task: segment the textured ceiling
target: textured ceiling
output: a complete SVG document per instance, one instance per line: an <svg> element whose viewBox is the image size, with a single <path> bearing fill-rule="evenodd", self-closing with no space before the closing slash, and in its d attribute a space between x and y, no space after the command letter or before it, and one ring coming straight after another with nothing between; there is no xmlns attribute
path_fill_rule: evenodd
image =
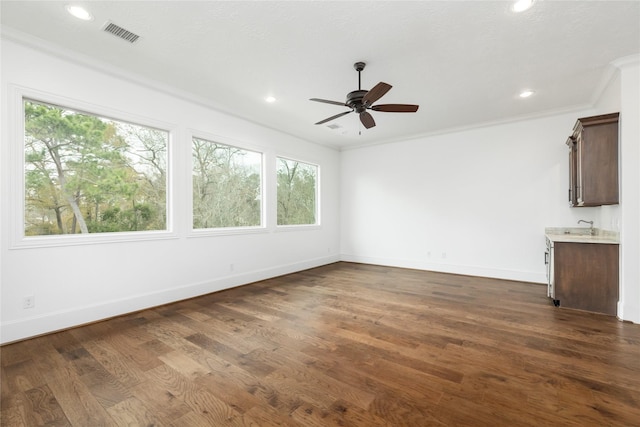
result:
<svg viewBox="0 0 640 427"><path fill-rule="evenodd" d="M65 10L66 1L1 1L3 36L25 40L24 34L46 40L41 46L60 46L98 63L121 69L147 81L170 86L216 108L304 139L333 147L350 147L396 140L587 106L593 102L609 72L611 61L640 53L640 1L537 1L531 9L518 15L510 11L511 2L473 1L275 1L82 1L96 19L86 23L70 16ZM355 113L320 126L313 123L348 109L307 101L313 97L343 101L347 93L357 88L356 60L368 63L362 74L362 89L369 89L381 80L394 86L378 103L420 104L416 114L372 112L378 126L363 130ZM133 45L101 31L108 20L142 37ZM518 99L518 93L526 87L537 92L529 99ZM263 101L268 94L278 98L272 105Z"/></svg>

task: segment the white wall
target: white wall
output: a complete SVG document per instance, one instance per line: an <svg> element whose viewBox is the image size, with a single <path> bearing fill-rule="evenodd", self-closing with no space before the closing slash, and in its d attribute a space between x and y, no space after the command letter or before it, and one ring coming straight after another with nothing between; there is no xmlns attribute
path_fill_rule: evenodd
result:
<svg viewBox="0 0 640 427"><path fill-rule="evenodd" d="M342 154L342 215L341 250L345 259L416 268L545 283L544 228L554 226L576 226L578 219L595 220L598 227L599 208L570 209L568 205L568 150L565 143L577 118L589 115L592 111L577 111L572 113L411 140L404 142L349 150Z"/></svg>
<svg viewBox="0 0 640 427"><path fill-rule="evenodd" d="M620 276L621 284L621 299L617 309L619 317L640 324L640 149L640 65L637 57L631 60L621 61L619 65L621 80L621 103L620 136L621 162L620 168L621 180L621 203L620 207L621 227L621 272Z"/></svg>
<svg viewBox="0 0 640 427"><path fill-rule="evenodd" d="M339 171L340 153L218 112L199 104L97 70L3 38L2 43L2 101L1 196L0 223L1 342L6 342L206 293L237 285L336 261L339 257ZM15 204L22 202L21 190L11 188L16 179L11 174L21 174L22 168L11 164L10 153L22 152L22 137L15 134L15 120L21 116L11 95L18 87L68 98L71 103L79 102L169 124L174 131L173 152L173 205L174 235L167 239L33 248L16 248L9 238L20 225L20 218L15 218ZM275 155L281 155L321 165L321 226L297 231L276 231L274 216L269 217L266 231L261 233L203 237L189 236L188 195L190 188L190 172L188 168L190 153L189 128L263 149L268 165L275 167ZM22 309L22 298L27 295L35 295L35 309ZM272 190L268 210L274 214L275 197ZM267 182L268 191L275 189L274 179Z"/></svg>
<svg viewBox="0 0 640 427"><path fill-rule="evenodd" d="M600 211L600 222L603 227L620 232L620 297L618 307L618 317L640 324L640 251L640 81L640 70L638 55L614 61L614 75L594 105L594 114L603 114L620 111L619 145L620 154L620 204L613 206L603 206Z"/></svg>

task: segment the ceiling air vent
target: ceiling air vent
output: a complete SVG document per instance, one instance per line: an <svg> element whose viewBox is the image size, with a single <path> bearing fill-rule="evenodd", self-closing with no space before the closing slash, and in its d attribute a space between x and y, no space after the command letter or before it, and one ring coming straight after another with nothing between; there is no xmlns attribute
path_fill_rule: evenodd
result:
<svg viewBox="0 0 640 427"><path fill-rule="evenodd" d="M140 36L129 31L109 21L104 28L104 31L112 34L120 38L129 42L130 43L134 43L138 40Z"/></svg>

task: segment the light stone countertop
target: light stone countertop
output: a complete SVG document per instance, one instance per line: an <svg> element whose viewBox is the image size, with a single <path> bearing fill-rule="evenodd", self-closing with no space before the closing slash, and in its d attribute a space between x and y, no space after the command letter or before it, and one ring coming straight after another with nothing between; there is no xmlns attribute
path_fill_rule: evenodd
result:
<svg viewBox="0 0 640 427"><path fill-rule="evenodd" d="M617 244L619 244L619 233L614 231L605 230L594 228L594 232L592 236L588 227L550 227L545 229L545 235L550 241L555 242L584 243Z"/></svg>

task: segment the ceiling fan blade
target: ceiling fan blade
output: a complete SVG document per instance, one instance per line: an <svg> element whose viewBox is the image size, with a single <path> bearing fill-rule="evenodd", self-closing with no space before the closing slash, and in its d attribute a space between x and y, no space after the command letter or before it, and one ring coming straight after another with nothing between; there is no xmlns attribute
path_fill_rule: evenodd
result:
<svg viewBox="0 0 640 427"><path fill-rule="evenodd" d="M362 100L363 105L369 106L379 99L389 91L393 87L388 84L383 82L379 82L379 83L366 93Z"/></svg>
<svg viewBox="0 0 640 427"><path fill-rule="evenodd" d="M347 105L343 102L334 101L316 98L311 98L310 101L312 101L330 104L342 106L346 106Z"/></svg>
<svg viewBox="0 0 640 427"><path fill-rule="evenodd" d="M418 105L402 104L382 104L376 105L370 108L375 111L390 112L416 112L419 107Z"/></svg>
<svg viewBox="0 0 640 427"><path fill-rule="evenodd" d="M371 114L365 111L361 113L360 114L360 118L361 122L365 127L367 129L374 127L376 125L374 120Z"/></svg>
<svg viewBox="0 0 640 427"><path fill-rule="evenodd" d="M316 125L323 124L327 122L331 121L345 115L350 113L354 111L352 110L350 111L348 111L340 113L323 120L316 123L315 123Z"/></svg>

